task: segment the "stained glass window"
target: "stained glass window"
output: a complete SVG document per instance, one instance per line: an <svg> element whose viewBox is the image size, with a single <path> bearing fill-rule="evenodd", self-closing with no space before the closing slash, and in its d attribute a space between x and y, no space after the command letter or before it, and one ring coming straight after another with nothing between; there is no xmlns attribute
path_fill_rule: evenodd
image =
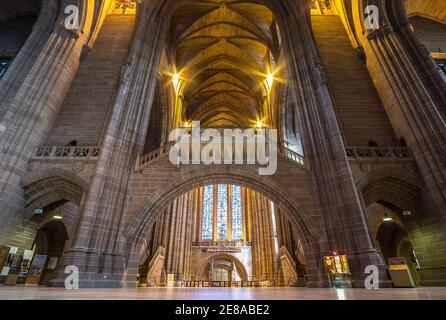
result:
<svg viewBox="0 0 446 320"><path fill-rule="evenodd" d="M203 207L202 230L202 240L212 240L213 222L213 186L209 185L204 187L203 196Z"/></svg>
<svg viewBox="0 0 446 320"><path fill-rule="evenodd" d="M235 241L242 240L243 236L243 230L241 188L240 186L229 186L226 184L219 184L217 185L208 185L204 187L203 198L202 229L202 240L211 240L222 241L231 240ZM232 239L228 239L228 222L231 222ZM217 227L215 240L213 226ZM231 187L231 197L227 196Z"/></svg>
<svg viewBox="0 0 446 320"><path fill-rule="evenodd" d="M218 240L226 240L227 238L227 232L228 210L228 194L227 192L228 186L223 184L219 184L221 185L218 185L218 191L217 214L218 236Z"/></svg>
<svg viewBox="0 0 446 320"><path fill-rule="evenodd" d="M440 69L446 77L446 61L440 61L439 60L438 65Z"/></svg>
<svg viewBox="0 0 446 320"><path fill-rule="evenodd" d="M242 240L242 215L241 194L241 190L240 186L235 186L235 184L232 188L232 218L232 240Z"/></svg>
<svg viewBox="0 0 446 320"><path fill-rule="evenodd" d="M3 76L6 71L9 64L11 60L11 58L0 58L0 79Z"/></svg>

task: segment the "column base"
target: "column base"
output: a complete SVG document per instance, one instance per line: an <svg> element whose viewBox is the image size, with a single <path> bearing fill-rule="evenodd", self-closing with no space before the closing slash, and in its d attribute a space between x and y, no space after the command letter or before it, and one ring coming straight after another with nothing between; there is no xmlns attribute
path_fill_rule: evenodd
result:
<svg viewBox="0 0 446 320"><path fill-rule="evenodd" d="M52 287L66 287L65 282L70 273L64 273L67 266L76 266L79 272L78 277L79 288L119 288L123 287L123 283L125 260L125 255L113 253L100 253L96 251L87 249L72 249L65 252L63 257L55 272L55 277L50 281L49 286Z"/></svg>
<svg viewBox="0 0 446 320"><path fill-rule="evenodd" d="M382 256L381 252L375 249L370 249L368 250L364 250L357 252L351 252L347 253L349 263L352 275L352 284L353 288L365 288L366 284L365 285L366 278L371 274L366 274L365 270L367 266L376 266L379 271L378 289L387 288L392 288L393 284L391 280L388 272L387 267Z"/></svg>

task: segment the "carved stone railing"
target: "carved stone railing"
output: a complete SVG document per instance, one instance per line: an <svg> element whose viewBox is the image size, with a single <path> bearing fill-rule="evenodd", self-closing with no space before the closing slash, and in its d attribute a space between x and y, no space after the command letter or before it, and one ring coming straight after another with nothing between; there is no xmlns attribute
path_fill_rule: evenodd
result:
<svg viewBox="0 0 446 320"><path fill-rule="evenodd" d="M142 156L138 156L136 163L135 170L138 171L142 170L144 167L154 160L168 153L173 145L173 143L169 143L164 145L157 149L147 154Z"/></svg>
<svg viewBox="0 0 446 320"><path fill-rule="evenodd" d="M283 155L285 157L291 160L308 169L309 169L309 164L306 160L304 156L296 152L291 150L284 146L280 144L278 146L279 153Z"/></svg>
<svg viewBox="0 0 446 320"><path fill-rule="evenodd" d="M169 153L174 143L170 143L164 145L157 149L147 154L142 156L138 156L135 167L135 171L140 171L145 167L151 162L164 155ZM305 158L305 157L291 150L280 144L278 144L278 153L290 160L307 169L309 168L308 163Z"/></svg>
<svg viewBox="0 0 446 320"><path fill-rule="evenodd" d="M98 146L66 146L62 147L58 146L41 146L36 148L31 159L36 160L40 160L45 159L54 160L65 159L69 160L74 159L97 159L99 156L101 148Z"/></svg>
<svg viewBox="0 0 446 320"><path fill-rule="evenodd" d="M397 161L412 161L414 160L410 150L408 147L354 147L350 146L346 148L346 153L349 160L354 161L390 161L388 160Z"/></svg>
<svg viewBox="0 0 446 320"><path fill-rule="evenodd" d="M252 246L252 243L248 241L220 241L205 240L201 241L194 241L191 246L198 247L248 247Z"/></svg>

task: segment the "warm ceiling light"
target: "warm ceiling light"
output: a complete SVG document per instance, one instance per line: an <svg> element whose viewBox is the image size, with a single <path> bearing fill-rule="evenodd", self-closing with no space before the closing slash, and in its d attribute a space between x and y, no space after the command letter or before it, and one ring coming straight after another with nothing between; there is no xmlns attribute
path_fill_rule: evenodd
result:
<svg viewBox="0 0 446 320"><path fill-rule="evenodd" d="M385 213L383 219L383 221L391 221L394 219L390 217L389 217L388 213Z"/></svg>
<svg viewBox="0 0 446 320"><path fill-rule="evenodd" d="M172 77L172 82L174 86L175 91L178 92L179 88L180 80L180 75L177 73L175 73Z"/></svg>
<svg viewBox="0 0 446 320"><path fill-rule="evenodd" d="M56 215L55 216L54 214L53 219L57 219L58 220L62 219L62 216Z"/></svg>
<svg viewBox="0 0 446 320"><path fill-rule="evenodd" d="M263 123L260 119L260 121L257 121L256 124L256 128L262 128L263 127Z"/></svg>
<svg viewBox="0 0 446 320"><path fill-rule="evenodd" d="M184 127L187 128L191 128L191 126L190 122L186 121L184 124Z"/></svg>
<svg viewBox="0 0 446 320"><path fill-rule="evenodd" d="M274 78L273 73L272 75L271 73L267 75L267 79L266 80L269 88L271 89L272 86L274 81Z"/></svg>

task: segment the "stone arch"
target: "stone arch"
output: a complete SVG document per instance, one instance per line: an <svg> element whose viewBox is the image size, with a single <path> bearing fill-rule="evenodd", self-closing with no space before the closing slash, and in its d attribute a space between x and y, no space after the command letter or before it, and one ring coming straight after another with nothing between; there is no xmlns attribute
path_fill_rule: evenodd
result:
<svg viewBox="0 0 446 320"><path fill-rule="evenodd" d="M71 202L80 207L82 200L88 189L88 184L75 174L67 170L56 168L31 173L23 178L22 182L24 190L25 207L31 210L29 213L31 216L33 208L44 208L52 204L64 201L67 202Z"/></svg>
<svg viewBox="0 0 446 320"><path fill-rule="evenodd" d="M41 225L37 232L35 240L37 254L47 254L51 251L55 251L60 257L63 252L65 243L69 238L68 232L65 224L60 220L50 220ZM42 234L46 235L46 237L42 237Z"/></svg>
<svg viewBox="0 0 446 320"><path fill-rule="evenodd" d="M236 264L237 272L241 271L240 277L245 281L249 280L248 279L248 273L245 267L241 261L236 257L232 255L225 253L217 253L210 256L203 260L201 264L197 267L196 272L196 279L201 279L202 273L203 275L204 270L207 265L211 260L220 258L227 259L232 261Z"/></svg>
<svg viewBox="0 0 446 320"><path fill-rule="evenodd" d="M126 229L125 234L126 238L132 243L140 243L147 236L150 226L153 222L158 214L170 203L181 195L196 188L208 183L214 182L239 185L243 187L249 188L263 195L273 201L281 211L287 213L295 228L301 236L304 243L307 244L316 241L320 239L320 232L315 226L311 224L307 216L299 204L294 201L292 197L281 184L271 178L256 175L247 171L234 170L209 167L203 170L182 175L175 181L169 184L154 194L136 214Z"/></svg>
<svg viewBox="0 0 446 320"><path fill-rule="evenodd" d="M439 22L446 25L446 7L443 6L440 1L432 0L426 0L422 1L416 0L405 0L404 5L407 15L410 17L417 15L425 18Z"/></svg>
<svg viewBox="0 0 446 320"><path fill-rule="evenodd" d="M59 264L63 256L67 241L69 240L68 232L65 223L60 220L52 219L40 226L35 235L34 242L34 246L35 254L47 256L47 262L51 259L57 259L57 265ZM55 276L53 268L47 268L46 263L39 281L39 285L49 285L54 277Z"/></svg>
<svg viewBox="0 0 446 320"><path fill-rule="evenodd" d="M124 234L126 245L127 262L124 277L127 284L133 286L141 257L144 253L144 242L155 219L169 203L183 194L207 183L215 183L234 184L251 189L265 196L275 203L278 209L287 214L290 221L301 238L307 262L307 274L311 276L311 285L320 286L323 281L320 273L322 269L319 262L320 254L324 247L324 233L311 222L308 216L290 193L277 181L273 177L260 176L246 170L236 169L232 167L210 166L201 170L190 172L185 172L173 178L171 183L157 191L133 217L125 229Z"/></svg>
<svg viewBox="0 0 446 320"><path fill-rule="evenodd" d="M358 189L361 193L366 207L378 201L389 203L403 210L406 209L417 211L419 207L421 192L420 186L423 185L422 179L410 172L394 168L385 168L373 171L369 174L360 180L357 184Z"/></svg>

